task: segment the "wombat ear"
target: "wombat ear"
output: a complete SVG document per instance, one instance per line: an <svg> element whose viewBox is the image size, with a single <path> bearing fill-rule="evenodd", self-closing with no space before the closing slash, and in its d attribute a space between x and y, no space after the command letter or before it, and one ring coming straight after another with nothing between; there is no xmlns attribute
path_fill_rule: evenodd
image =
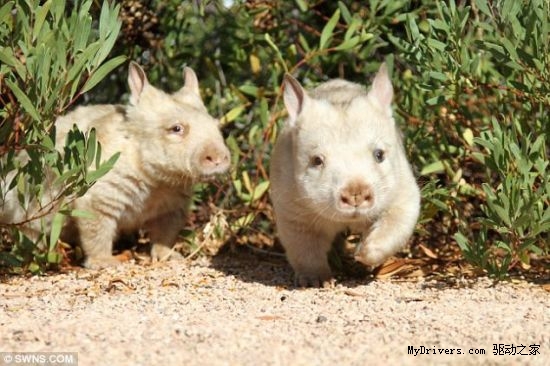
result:
<svg viewBox="0 0 550 366"><path fill-rule="evenodd" d="M372 86L370 93L383 107L390 106L393 98L393 87L390 79L388 73L387 67L384 62L380 67L373 81Z"/></svg>
<svg viewBox="0 0 550 366"><path fill-rule="evenodd" d="M185 67L184 70L184 87L200 97L199 83L196 75L194 71L189 67Z"/></svg>
<svg viewBox="0 0 550 366"><path fill-rule="evenodd" d="M288 112L289 116L289 125L294 126L296 120L302 109L304 101L307 97L307 94L303 88L297 80L289 74L285 74L283 83L284 93L283 97L285 106Z"/></svg>
<svg viewBox="0 0 550 366"><path fill-rule="evenodd" d="M129 85L131 94L130 98L130 102L134 105L138 103L139 98L145 87L145 86L149 84L148 80L144 71L138 63L131 61L129 67L128 83Z"/></svg>

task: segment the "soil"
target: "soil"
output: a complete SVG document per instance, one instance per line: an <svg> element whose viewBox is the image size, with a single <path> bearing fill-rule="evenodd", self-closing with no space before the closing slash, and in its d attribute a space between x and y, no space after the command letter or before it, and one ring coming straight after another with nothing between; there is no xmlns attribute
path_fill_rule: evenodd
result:
<svg viewBox="0 0 550 366"><path fill-rule="evenodd" d="M426 278L374 280L339 278L332 288L295 288L292 284L292 271L283 257L239 250L189 261L158 263L148 265L127 263L115 268L99 271L78 268L45 276L3 278L0 288L0 352L77 352L79 365L395 365L550 365L550 296L545 286L521 281L495 282L483 277L468 280L457 277L443 281ZM14 365L13 354L1 353L0 365Z"/></svg>

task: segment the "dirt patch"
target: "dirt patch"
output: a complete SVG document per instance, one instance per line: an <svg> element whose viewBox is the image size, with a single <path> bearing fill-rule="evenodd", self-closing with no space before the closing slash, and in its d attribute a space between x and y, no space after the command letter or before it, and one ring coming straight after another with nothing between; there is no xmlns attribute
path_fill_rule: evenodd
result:
<svg viewBox="0 0 550 366"><path fill-rule="evenodd" d="M292 271L282 256L260 255L239 251L184 263L173 262L148 265L125 264L117 268L101 271L76 269L67 273L28 278L15 277L6 279L0 285L0 352L78 352L79 365L175 364L184 365L339 365L417 364L458 365L499 364L547 365L550 352L550 296L541 286L524 282L495 284L486 278L448 282L424 280L361 280L339 279L333 289L297 289L292 286Z"/></svg>

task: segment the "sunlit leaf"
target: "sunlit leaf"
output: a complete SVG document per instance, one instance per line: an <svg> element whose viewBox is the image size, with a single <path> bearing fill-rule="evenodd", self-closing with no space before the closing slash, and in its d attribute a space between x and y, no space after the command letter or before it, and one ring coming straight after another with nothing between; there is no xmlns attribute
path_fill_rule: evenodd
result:
<svg viewBox="0 0 550 366"><path fill-rule="evenodd" d="M113 70L120 65L126 61L126 56L118 56L108 61L99 67L90 77L86 82L83 87L81 92L84 93L88 91L98 84L102 80Z"/></svg>
<svg viewBox="0 0 550 366"><path fill-rule="evenodd" d="M64 215L60 213L56 213L53 218L51 226L50 235L49 248L49 252L53 251L54 250L61 233L63 226L65 215Z"/></svg>
<svg viewBox="0 0 550 366"><path fill-rule="evenodd" d="M323 29L320 38L319 45L319 49L322 50L327 46L327 43L332 36L335 28L340 18L340 9L337 9L327 23Z"/></svg>

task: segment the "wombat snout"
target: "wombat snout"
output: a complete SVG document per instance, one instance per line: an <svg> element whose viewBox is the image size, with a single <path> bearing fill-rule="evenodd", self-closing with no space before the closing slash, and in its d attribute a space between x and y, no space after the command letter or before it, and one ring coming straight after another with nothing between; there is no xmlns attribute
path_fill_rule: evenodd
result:
<svg viewBox="0 0 550 366"><path fill-rule="evenodd" d="M348 207L358 208L372 205L374 198L371 187L368 184L361 180L353 180L348 183L340 190L339 203L342 208L350 208Z"/></svg>
<svg viewBox="0 0 550 366"><path fill-rule="evenodd" d="M199 152L197 161L200 172L205 175L216 174L221 173L225 171L229 168L230 156L228 149L223 146L218 146L214 144L206 144Z"/></svg>

